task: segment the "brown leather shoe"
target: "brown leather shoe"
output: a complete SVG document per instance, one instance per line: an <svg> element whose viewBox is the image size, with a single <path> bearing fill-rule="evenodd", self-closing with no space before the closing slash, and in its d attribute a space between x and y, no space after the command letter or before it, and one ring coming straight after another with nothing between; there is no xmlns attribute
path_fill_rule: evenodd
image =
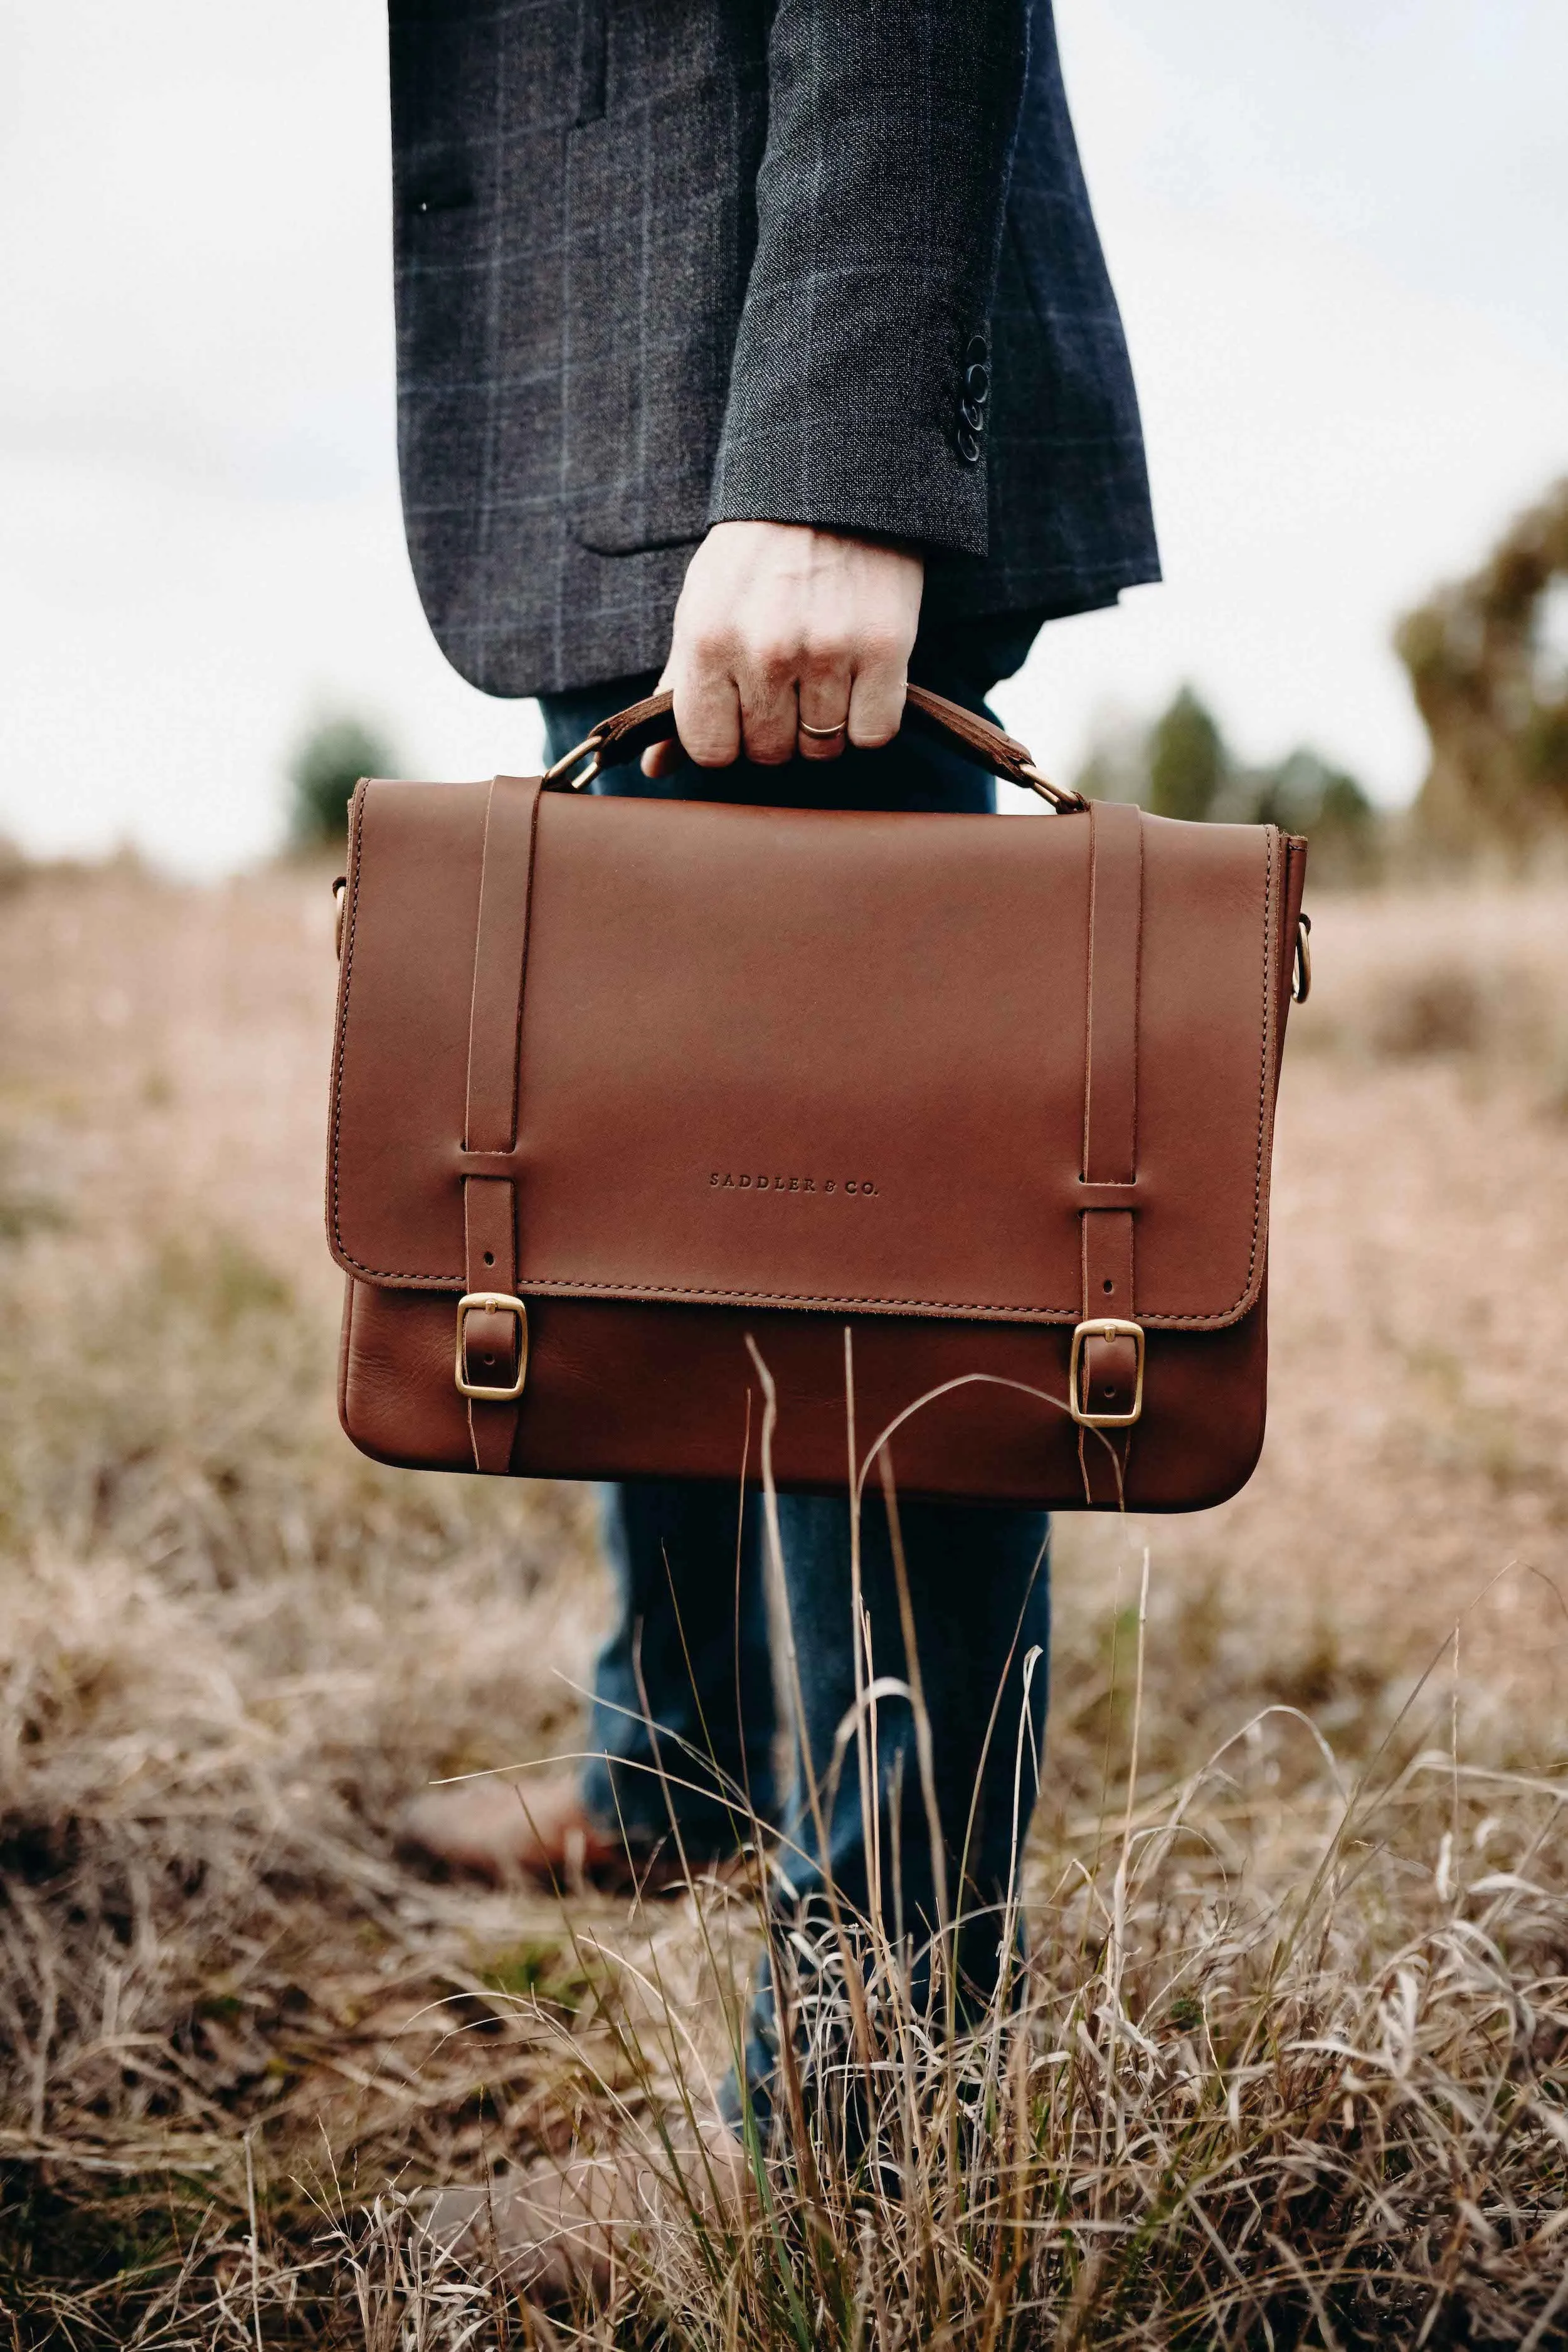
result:
<svg viewBox="0 0 1568 2352"><path fill-rule="evenodd" d="M526 1775L517 1778L487 1775L426 1790L406 1805L398 1825L398 1851L405 1857L446 1875L476 1877L495 1885L517 1885L531 1879L558 1891L591 1885L609 1891L668 1892L686 1883L673 1838L653 1847L633 1846L589 1815L575 1780Z"/></svg>
<svg viewBox="0 0 1568 2352"><path fill-rule="evenodd" d="M671 2136L676 2163L651 2137L647 2154L623 2148L613 2155L542 2162L481 2188L458 2188L438 2191L420 2217L428 2235L453 2255L490 2259L510 2286L538 2303L563 2301L575 2290L605 2294L614 2262L632 2240L679 2226L694 2215L719 2225L740 2222L747 2190L747 2164L742 2141L716 2120L701 2127L695 2139L683 2116Z"/></svg>

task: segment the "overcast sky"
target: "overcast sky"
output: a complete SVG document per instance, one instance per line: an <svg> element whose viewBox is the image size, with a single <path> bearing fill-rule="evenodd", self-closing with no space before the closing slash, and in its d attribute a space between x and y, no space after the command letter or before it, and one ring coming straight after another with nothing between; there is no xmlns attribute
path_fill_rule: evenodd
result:
<svg viewBox="0 0 1568 2352"><path fill-rule="evenodd" d="M212 872L264 853L279 837L286 751L313 711L350 708L384 725L408 772L459 777L522 763L538 740L533 708L489 702L449 673L426 631L403 557L395 473L384 10L373 0L270 0L265 10L187 0L0 0L0 827L38 851L102 848L127 838L179 867ZM1050 628L1001 707L1048 767L1068 774L1108 706L1146 714L1190 677L1250 759L1310 739L1394 800L1419 782L1424 743L1387 641L1393 618L1439 577L1469 570L1513 510L1568 467L1567 6L1539 0L1061 0L1058 15L1081 144L1130 333L1148 431L1167 582L1106 614Z"/></svg>

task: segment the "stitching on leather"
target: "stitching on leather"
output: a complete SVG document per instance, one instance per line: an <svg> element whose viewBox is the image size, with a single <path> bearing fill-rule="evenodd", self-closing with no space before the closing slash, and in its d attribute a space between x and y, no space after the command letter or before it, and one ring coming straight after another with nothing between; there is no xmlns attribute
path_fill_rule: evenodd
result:
<svg viewBox="0 0 1568 2352"><path fill-rule="evenodd" d="M1268 845L1263 929L1261 1040L1257 1159L1255 1164L1254 1218L1247 1276L1237 1298L1226 1312L1228 1318L1236 1318L1254 1285L1262 1218L1262 1183L1266 1156L1271 1135L1268 1086L1273 1024L1271 1017L1274 963L1272 946L1275 926L1275 906L1279 828L1271 824L1267 828ZM1174 1324L1207 1321L1211 1318L1183 1315L1160 1319Z"/></svg>
<svg viewBox="0 0 1568 2352"><path fill-rule="evenodd" d="M539 824L542 801L542 784L534 793L530 817L524 895L523 932L512 1042L511 1149L515 1150L521 1128L523 1105L521 1052L528 968L533 943L532 901L536 880ZM518 1251L516 1183L514 1178L514 1252Z"/></svg>
<svg viewBox="0 0 1568 2352"><path fill-rule="evenodd" d="M1271 1058L1274 958L1272 950L1275 928L1275 898L1279 834L1277 825L1268 827L1268 852L1263 929L1261 1029L1258 1142L1255 1170L1254 1220L1247 1280L1237 1303L1237 1307L1250 1290L1257 1264L1262 1216L1262 1183L1265 1156L1271 1136L1268 1082Z"/></svg>
<svg viewBox="0 0 1568 2352"><path fill-rule="evenodd" d="M1051 1318L1078 1320L1078 1308L932 1299L913 1299L903 1296L868 1297L862 1295L784 1294L733 1287L603 1281L572 1276L530 1275L519 1282L530 1293L569 1297L590 1291L606 1291L629 1298L650 1296L694 1299L729 1299L740 1303L833 1309L885 1307L897 1310L952 1315L984 1315L1025 1321ZM363 1279L434 1291L460 1291L464 1277L459 1275L410 1275L398 1270L369 1267L344 1250L342 1257Z"/></svg>
<svg viewBox="0 0 1568 2352"><path fill-rule="evenodd" d="M1143 829L1143 813L1139 809L1137 825L1137 921L1135 941L1133 1022L1132 1026L1132 1092L1130 1165L1132 1183L1138 1181L1141 1092L1139 1076L1141 1058L1141 1028L1146 890L1145 838Z"/></svg>
<svg viewBox="0 0 1568 2352"><path fill-rule="evenodd" d="M629 1297L645 1294L677 1297L733 1299L743 1303L825 1308L879 1307L953 1315L980 1314L1026 1320L1045 1316L1076 1317L1076 1309L1009 1306L1005 1304L883 1297L781 1294L721 1286L691 1286L616 1282L539 1275L528 1277L528 1290L571 1296L581 1292L605 1290ZM453 1286L421 1277L432 1288Z"/></svg>
<svg viewBox="0 0 1568 2352"><path fill-rule="evenodd" d="M1085 1078L1080 1149L1081 1181L1089 1181L1093 1066L1094 954L1097 906L1096 884L1099 856L1099 832L1091 808L1089 832L1085 1033Z"/></svg>
<svg viewBox="0 0 1568 2352"><path fill-rule="evenodd" d="M911 1298L902 1296L783 1294L719 1286L708 1286L607 1281L568 1276L527 1275L520 1277L520 1294L570 1297L595 1291L610 1292L631 1302L646 1297L731 1301L739 1304L839 1310L880 1308L936 1316L980 1316L1021 1322L1075 1322L1080 1319L1079 1307ZM422 1290L459 1292L464 1279L460 1275L408 1275L396 1270L371 1268L350 1257L347 1262L364 1278ZM1145 1314L1142 1319L1152 1329L1187 1323L1224 1328L1236 1307L1212 1314ZM1245 1287L1236 1304L1246 1297Z"/></svg>
<svg viewBox="0 0 1568 2352"><path fill-rule="evenodd" d="M775 1293L691 1286L615 1283L536 1275L528 1281L529 1289L568 1296L605 1290L627 1298L724 1299L742 1304L841 1310L883 1308L951 1316L983 1315L1017 1322L1079 1319L1076 1307L1014 1306L996 1303ZM1141 1318L1149 1328L1227 1328L1243 1310L1257 1271L1261 1220L1263 1171L1269 1135L1268 1075L1270 1060L1272 957L1279 828L1268 825L1263 919L1261 1045L1253 1229L1246 1279L1235 1300L1225 1309L1209 1312L1145 1312ZM353 885L345 928L343 978L333 1094L332 1153L332 1239L339 1262L366 1279L422 1290L458 1290L462 1276L420 1275L368 1266L347 1249L341 1231L339 1178L342 1078L361 865L361 844L365 793L357 794L352 856Z"/></svg>
<svg viewBox="0 0 1568 2352"><path fill-rule="evenodd" d="M357 923L357 905L361 880L363 814L368 796L364 779L356 786L350 861L353 881L343 943L342 974L334 1057L331 1150L331 1213L332 1240L342 1261L363 1272L367 1271L354 1260L343 1243L341 1222L340 1162L343 1082L353 961Z"/></svg>
<svg viewBox="0 0 1568 2352"><path fill-rule="evenodd" d="M496 779L492 777L487 795L485 826L481 848L478 913L476 922L474 965L470 990L468 1053L465 1079L464 1144L467 1151L474 1123L473 1097L474 1066L474 1044L480 975L479 948L482 942L485 873L489 855L489 824L493 807Z"/></svg>
<svg viewBox="0 0 1568 2352"><path fill-rule="evenodd" d="M1275 906L1280 838L1279 827L1270 824L1268 829L1268 854L1263 929L1263 1001L1262 1004L1258 1152L1255 1171L1254 1218L1247 1276L1237 1306L1247 1297L1257 1265L1262 1215L1262 1184L1265 1158L1271 1141L1272 1119L1268 1090L1268 1073L1275 1057L1271 1050L1277 1002L1274 991L1275 963L1273 950L1276 925Z"/></svg>

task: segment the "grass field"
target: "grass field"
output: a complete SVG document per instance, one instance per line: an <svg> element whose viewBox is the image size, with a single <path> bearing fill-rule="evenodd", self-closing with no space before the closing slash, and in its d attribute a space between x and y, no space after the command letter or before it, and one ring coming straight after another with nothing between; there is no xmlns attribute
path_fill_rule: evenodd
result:
<svg viewBox="0 0 1568 2352"><path fill-rule="evenodd" d="M215 889L178 888L125 866L5 875L0 955L0 2344L446 2347L542 2344L1554 2346L1568 2341L1568 891L1557 886L1321 900L1315 908L1318 990L1291 1029L1275 1168L1271 1439L1253 1485L1225 1509L1174 1522L1062 1521L1044 1793L1026 1871L1036 1952L1021 2010L965 2059L983 2092L962 2152L938 2129L952 2069L920 2093L926 2168L905 2201L784 2179L766 2214L721 2242L679 2227L658 2263L628 2257L607 2306L529 2315L476 2266L434 2257L408 2208L420 2186L638 2127L679 2076L696 2091L725 2064L725 1993L756 1947L746 1890L716 1885L643 1911L430 1885L395 1860L389 1829L402 1798L434 1776L569 1750L604 1600L584 1494L387 1473L353 1454L331 1408L337 1295L317 1205L333 971L328 874L285 868Z"/></svg>

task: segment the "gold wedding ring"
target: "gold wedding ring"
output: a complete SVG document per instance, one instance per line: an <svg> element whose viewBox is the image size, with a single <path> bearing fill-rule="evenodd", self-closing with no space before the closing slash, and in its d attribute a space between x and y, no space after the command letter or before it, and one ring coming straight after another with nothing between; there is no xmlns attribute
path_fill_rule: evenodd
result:
<svg viewBox="0 0 1568 2352"><path fill-rule="evenodd" d="M832 740L847 731L847 721L841 721L830 727L815 727L802 720L798 720L798 730L800 734L816 740Z"/></svg>

